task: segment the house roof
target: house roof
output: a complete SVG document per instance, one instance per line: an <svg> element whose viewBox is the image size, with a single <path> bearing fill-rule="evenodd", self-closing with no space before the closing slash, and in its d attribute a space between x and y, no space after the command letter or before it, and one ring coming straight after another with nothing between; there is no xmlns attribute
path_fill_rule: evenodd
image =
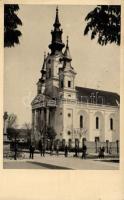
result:
<svg viewBox="0 0 124 200"><path fill-rule="evenodd" d="M116 93L105 91L93 89L90 88L76 87L78 101L81 101L87 103L93 103L105 105L112 106L119 106L120 102L120 96Z"/></svg>

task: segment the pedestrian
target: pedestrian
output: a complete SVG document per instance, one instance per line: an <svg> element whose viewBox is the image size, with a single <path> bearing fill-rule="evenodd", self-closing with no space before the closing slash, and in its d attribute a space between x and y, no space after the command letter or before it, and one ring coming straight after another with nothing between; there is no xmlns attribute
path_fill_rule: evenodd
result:
<svg viewBox="0 0 124 200"><path fill-rule="evenodd" d="M105 149L104 145L101 149L101 158L104 158Z"/></svg>
<svg viewBox="0 0 124 200"><path fill-rule="evenodd" d="M69 146L65 145L65 157L68 157L68 147Z"/></svg>
<svg viewBox="0 0 124 200"><path fill-rule="evenodd" d="M17 140L15 138L14 147L14 160L17 160Z"/></svg>
<svg viewBox="0 0 124 200"><path fill-rule="evenodd" d="M75 152L74 157L78 157L78 147L79 146L75 145Z"/></svg>
<svg viewBox="0 0 124 200"><path fill-rule="evenodd" d="M29 158L33 159L34 157L35 146L31 144L30 145L30 150L29 148L30 152L30 157Z"/></svg>
<svg viewBox="0 0 124 200"><path fill-rule="evenodd" d="M33 143L32 148L32 152L31 157L33 160L34 156L35 147Z"/></svg>
<svg viewBox="0 0 124 200"><path fill-rule="evenodd" d="M45 156L45 144L43 144L42 147L42 154L44 158Z"/></svg>
<svg viewBox="0 0 124 200"><path fill-rule="evenodd" d="M56 154L58 157L59 153L59 145L57 143L56 148Z"/></svg>
<svg viewBox="0 0 124 200"><path fill-rule="evenodd" d="M86 159L87 146L84 144L82 148L82 158Z"/></svg>
<svg viewBox="0 0 124 200"><path fill-rule="evenodd" d="M31 160L32 150L32 144L30 144L29 149L29 154L30 152L29 157Z"/></svg>

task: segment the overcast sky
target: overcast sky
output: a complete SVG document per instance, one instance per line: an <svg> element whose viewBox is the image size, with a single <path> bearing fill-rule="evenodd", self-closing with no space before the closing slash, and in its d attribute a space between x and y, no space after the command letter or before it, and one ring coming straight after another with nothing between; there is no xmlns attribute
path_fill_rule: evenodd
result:
<svg viewBox="0 0 124 200"><path fill-rule="evenodd" d="M8 113L15 113L18 118L18 124L21 125L27 122L31 122L31 108L30 104L32 100L35 96L37 91L36 84L40 76L40 72L42 65L43 61L43 57L44 51L49 52L48 46L51 41L51 29L53 29L53 25L55 17L56 5L20 5L20 10L18 11L18 15L22 21L23 26L18 28L22 31L22 36L20 39L20 45L18 45L13 48L5 48L5 58L4 65L5 69L4 74L4 111L8 111ZM59 5L59 17L62 29L63 29L63 42L66 43L66 36L69 35L69 43L70 51L72 58L72 65L75 69L77 73L76 78L76 85L78 86L87 87L116 92L119 93L119 88L120 56L120 48L114 44L108 45L104 47L99 45L96 40L90 40L90 37L82 35L86 25L85 18L88 12L94 8L94 6L72 6L68 5L64 6Z"/></svg>

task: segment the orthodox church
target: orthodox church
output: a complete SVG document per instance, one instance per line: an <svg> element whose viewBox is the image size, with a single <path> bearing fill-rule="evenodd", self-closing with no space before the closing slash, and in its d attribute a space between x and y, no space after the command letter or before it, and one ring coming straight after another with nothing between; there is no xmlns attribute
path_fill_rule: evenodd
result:
<svg viewBox="0 0 124 200"><path fill-rule="evenodd" d="M43 65L41 71L41 77L37 83L37 96L33 100L31 104L32 108L32 131L35 141L38 141L42 138L44 138L48 127L53 127L56 133L56 140L63 142L67 144L75 144L76 141L80 146L84 140L91 142L96 141L106 142L107 141L114 142L119 140L119 103L120 99L118 94L111 92L88 88L75 86L75 80L77 72L71 63L72 59L70 53L68 37L65 45L62 40L62 35L63 31L60 27L61 25L59 21L58 8L56 8L56 12L55 21L53 25L54 28L51 32L52 39L49 48L51 52L44 56Z"/></svg>

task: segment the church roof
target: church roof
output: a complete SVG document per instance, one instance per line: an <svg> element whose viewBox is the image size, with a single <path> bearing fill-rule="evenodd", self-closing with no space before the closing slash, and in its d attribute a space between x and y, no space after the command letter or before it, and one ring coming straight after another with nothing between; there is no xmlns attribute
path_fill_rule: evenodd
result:
<svg viewBox="0 0 124 200"><path fill-rule="evenodd" d="M120 96L116 93L105 91L99 90L88 88L80 87L76 87L78 101L81 101L87 103L93 103L105 105L112 106L119 106L120 102Z"/></svg>

